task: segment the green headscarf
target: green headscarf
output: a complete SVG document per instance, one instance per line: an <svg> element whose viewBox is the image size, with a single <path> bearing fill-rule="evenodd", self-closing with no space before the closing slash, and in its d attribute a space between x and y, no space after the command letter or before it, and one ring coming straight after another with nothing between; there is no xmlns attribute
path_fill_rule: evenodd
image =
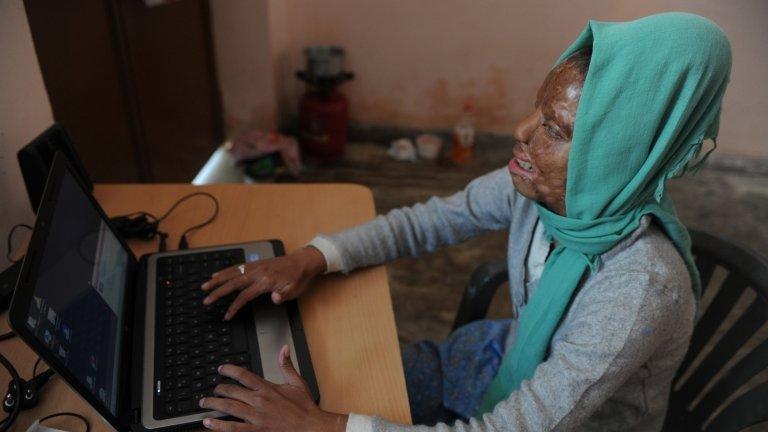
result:
<svg viewBox="0 0 768 432"><path fill-rule="evenodd" d="M591 60L576 115L567 171L566 216L560 216L538 204L538 211L547 235L557 241L557 247L548 258L536 292L521 312L515 343L505 354L499 371L484 397L477 415L490 411L534 374L535 369L546 358L551 340L585 272L599 272L600 256L638 228L642 216L650 213L670 238L685 261L697 299L702 288L690 249L690 239L685 228L677 218L673 204L665 191L665 181L689 171L689 162L697 156L705 139L717 137L723 95L729 80L731 61L730 45L722 30L706 18L686 13L663 13L624 23L590 21L578 38L558 59L557 65L579 50L592 47Z"/></svg>

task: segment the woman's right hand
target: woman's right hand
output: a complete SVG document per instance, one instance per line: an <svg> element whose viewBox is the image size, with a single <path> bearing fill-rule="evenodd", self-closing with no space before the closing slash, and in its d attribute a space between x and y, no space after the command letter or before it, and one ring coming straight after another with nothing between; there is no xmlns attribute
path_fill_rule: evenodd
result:
<svg viewBox="0 0 768 432"><path fill-rule="evenodd" d="M225 321L231 319L246 303L262 294L271 293L272 301L277 304L298 297L308 286L311 280L316 276L326 271L327 264L321 252L312 246L308 246L283 256L244 264L244 273L240 273L239 266L230 267L213 274L211 279L202 285L201 289L209 293L203 300L204 305L209 305L229 294L238 291L237 297L233 300L224 316Z"/></svg>

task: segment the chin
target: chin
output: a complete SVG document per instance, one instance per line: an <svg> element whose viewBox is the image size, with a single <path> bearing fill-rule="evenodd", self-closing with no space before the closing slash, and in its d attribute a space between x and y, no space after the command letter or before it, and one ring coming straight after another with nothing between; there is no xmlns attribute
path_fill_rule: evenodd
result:
<svg viewBox="0 0 768 432"><path fill-rule="evenodd" d="M518 193L526 198L533 200L536 200L536 194L532 184L517 176L513 175L511 177L514 188L516 189Z"/></svg>

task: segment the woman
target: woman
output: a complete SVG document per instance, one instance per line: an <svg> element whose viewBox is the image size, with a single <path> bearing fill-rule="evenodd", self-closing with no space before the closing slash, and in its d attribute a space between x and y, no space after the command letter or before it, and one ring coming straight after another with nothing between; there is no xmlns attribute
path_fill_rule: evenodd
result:
<svg viewBox="0 0 768 432"><path fill-rule="evenodd" d="M654 431L662 428L672 378L684 356L693 325L701 285L690 252L690 240L663 188L667 179L685 172L706 138L716 138L721 104L730 71L730 46L722 31L706 19L690 14L668 13L625 23L590 22L576 41L565 51L540 88L533 111L514 127L515 144L508 167L482 176L453 196L397 210L358 227L314 239L308 247L281 258L247 265L245 275L235 268L222 271L203 286L208 304L231 292L240 291L226 314L227 320L249 300L269 291L274 302L295 298L307 288L312 277L323 272L345 271L427 251L492 230L509 229L508 261L514 311L512 320L475 322L459 329L444 343L421 342L404 351L406 378L414 423L436 426L399 426L377 418L327 413L315 406L284 349L280 356L288 385L273 385L238 367L223 365L220 372L239 381L243 386L222 385L200 405L242 418L246 423L209 419L204 424L213 430L293 430L351 431L618 430Z"/></svg>

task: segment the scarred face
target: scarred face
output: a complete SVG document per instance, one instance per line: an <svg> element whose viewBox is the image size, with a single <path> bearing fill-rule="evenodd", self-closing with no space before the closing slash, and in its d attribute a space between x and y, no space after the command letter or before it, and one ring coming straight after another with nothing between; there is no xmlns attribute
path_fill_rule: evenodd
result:
<svg viewBox="0 0 768 432"><path fill-rule="evenodd" d="M571 143L574 122L586 72L583 67L579 67L572 62L566 61L559 65L549 73L538 92L534 109L514 126L513 135L516 141L512 151L513 156L508 165L515 188L521 195L541 203L554 212L562 215L566 215L565 200L568 159Z"/></svg>

